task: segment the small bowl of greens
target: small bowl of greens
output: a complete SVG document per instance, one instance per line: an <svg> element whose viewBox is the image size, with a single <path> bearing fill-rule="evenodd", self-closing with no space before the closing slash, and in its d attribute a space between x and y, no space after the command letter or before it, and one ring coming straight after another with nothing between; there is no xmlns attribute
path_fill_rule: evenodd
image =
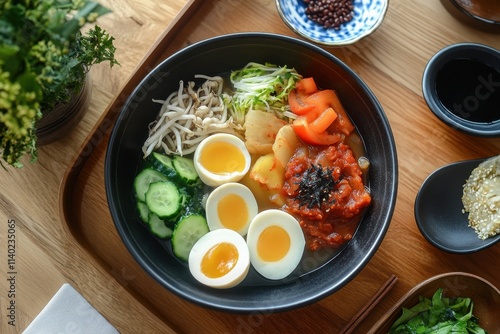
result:
<svg viewBox="0 0 500 334"><path fill-rule="evenodd" d="M232 312L276 311L292 309L315 302L339 290L355 277L374 255L386 234L395 206L398 177L396 151L391 129L382 107L370 89L355 72L337 58L316 45L286 36L263 33L239 33L216 37L196 43L168 57L147 75L131 94L121 110L109 140L105 163L105 183L109 209L119 235L136 261L165 288L199 305ZM221 246L231 265L245 261L238 269L208 274L198 266L206 250ZM269 227L283 242L282 252L262 255L253 245ZM243 225L233 229L239 234L216 232L223 229L225 217L244 216ZM312 234L319 223L329 225L336 233ZM249 171L241 179L239 170L246 170L249 153L252 159ZM272 250L277 243L273 240L261 248ZM214 174L233 174L229 180ZM305 221L307 228L300 228L299 220ZM343 158L330 159L339 151ZM316 209L317 215L304 216ZM284 173L296 168L296 173Z"/></svg>
<svg viewBox="0 0 500 334"><path fill-rule="evenodd" d="M498 318L500 311L500 291L490 282L476 275L462 272L449 272L432 277L418 284L404 295L372 328L371 333L430 333L439 328L442 333L497 333L500 329Z"/></svg>

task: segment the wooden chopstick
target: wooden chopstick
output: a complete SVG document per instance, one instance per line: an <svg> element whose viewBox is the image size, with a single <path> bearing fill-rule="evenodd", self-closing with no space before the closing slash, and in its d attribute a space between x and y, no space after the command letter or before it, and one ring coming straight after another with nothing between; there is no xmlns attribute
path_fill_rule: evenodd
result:
<svg viewBox="0 0 500 334"><path fill-rule="evenodd" d="M369 314L372 310L380 301L393 287L397 281L397 277L393 274L389 278L378 290L375 294L363 308L359 310L357 314L346 324L339 334L349 334L353 333L355 329Z"/></svg>

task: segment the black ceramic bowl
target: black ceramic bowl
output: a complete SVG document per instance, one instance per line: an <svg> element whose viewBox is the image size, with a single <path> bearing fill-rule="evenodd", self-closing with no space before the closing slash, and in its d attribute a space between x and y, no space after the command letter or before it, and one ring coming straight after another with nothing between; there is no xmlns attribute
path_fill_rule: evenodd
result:
<svg viewBox="0 0 500 334"><path fill-rule="evenodd" d="M429 108L435 115L439 119L451 127L469 134L482 137L500 137L500 114L499 110L500 100L500 51L485 45L474 43L459 43L445 47L434 55L429 61L424 71L422 82L423 96Z"/></svg>
<svg viewBox="0 0 500 334"><path fill-rule="evenodd" d="M480 251L492 246L500 241L500 234L485 240L480 239L474 230L469 225L468 214L463 211L462 197L464 184L472 172L484 159L461 161L446 165L436 170L426 178L417 194L414 205L414 212L416 223L420 231L427 241L437 248L449 253L460 254L468 254Z"/></svg>
<svg viewBox="0 0 500 334"><path fill-rule="evenodd" d="M331 54L316 46L290 37L260 33L244 33L217 37L194 44L169 57L148 74L133 92L123 107L110 137L105 163L105 180L108 203L115 225L125 245L136 260L149 274L166 288L188 300L207 307L234 312L271 312L287 310L315 302L340 289L356 276L376 252L388 229L395 206L398 176L396 150L391 130L383 110L376 98L359 76ZM152 102L153 98L163 98L178 88L179 80L193 80L195 74L222 75L243 67L250 61L295 67L297 71L305 76L313 76L320 87L330 87L336 89L359 132L362 136L371 165L369 177L369 184L373 200L353 238L336 256L323 266L290 282L281 284L253 284L244 281L239 287L223 290L216 290L200 285L191 275L187 267L173 257L168 246L155 240L141 224L135 209L132 186L142 159L141 147L148 134L148 124L154 120L159 110L159 105Z"/></svg>

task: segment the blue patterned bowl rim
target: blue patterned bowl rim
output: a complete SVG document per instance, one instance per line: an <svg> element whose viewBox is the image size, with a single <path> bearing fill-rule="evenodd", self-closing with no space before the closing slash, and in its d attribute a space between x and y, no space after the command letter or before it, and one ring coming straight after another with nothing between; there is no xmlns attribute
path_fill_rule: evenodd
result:
<svg viewBox="0 0 500 334"><path fill-rule="evenodd" d="M351 21L343 24L339 30L331 29L327 29L307 18L305 11L307 5L301 0L276 0L276 6L279 14L283 21L294 33L315 43L328 46L342 46L352 44L373 33L382 23L388 8L388 4L389 0L354 0L354 16Z"/></svg>

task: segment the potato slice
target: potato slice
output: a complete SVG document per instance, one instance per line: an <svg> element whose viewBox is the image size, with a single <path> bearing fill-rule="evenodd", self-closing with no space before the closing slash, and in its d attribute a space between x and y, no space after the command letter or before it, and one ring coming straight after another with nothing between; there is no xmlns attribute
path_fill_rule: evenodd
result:
<svg viewBox="0 0 500 334"><path fill-rule="evenodd" d="M245 143L250 154L263 155L268 154L273 152L272 147L279 129L288 123L280 119L273 114L265 111L255 110L249 110L245 118Z"/></svg>
<svg viewBox="0 0 500 334"><path fill-rule="evenodd" d="M264 155L258 158L253 166L250 171L249 177L263 185L265 185L268 190L281 190L283 186L284 182L284 174L285 170L283 166L276 160L274 154L270 154Z"/></svg>
<svg viewBox="0 0 500 334"><path fill-rule="evenodd" d="M272 146L272 150L274 154L277 161L285 168L288 162L294 153L299 144L299 140L293 129L290 125L285 125L279 129L274 143Z"/></svg>

